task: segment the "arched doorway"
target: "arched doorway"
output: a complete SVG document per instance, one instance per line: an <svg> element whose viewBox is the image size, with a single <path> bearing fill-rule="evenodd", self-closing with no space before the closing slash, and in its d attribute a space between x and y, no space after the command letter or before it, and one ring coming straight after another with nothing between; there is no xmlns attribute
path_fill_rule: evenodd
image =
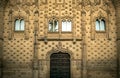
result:
<svg viewBox="0 0 120 78"><path fill-rule="evenodd" d="M51 54L50 59L50 78L70 78L70 55L67 53L57 52L59 53L55 53Z"/></svg>

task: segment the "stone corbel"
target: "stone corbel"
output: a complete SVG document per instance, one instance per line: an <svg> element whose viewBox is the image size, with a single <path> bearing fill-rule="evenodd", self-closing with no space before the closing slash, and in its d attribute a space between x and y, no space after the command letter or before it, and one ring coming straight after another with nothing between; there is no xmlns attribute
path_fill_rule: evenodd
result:
<svg viewBox="0 0 120 78"><path fill-rule="evenodd" d="M73 44L77 43L76 42L76 38L73 38Z"/></svg>
<svg viewBox="0 0 120 78"><path fill-rule="evenodd" d="M47 44L48 40L47 41L47 36L45 36L44 39L44 43Z"/></svg>

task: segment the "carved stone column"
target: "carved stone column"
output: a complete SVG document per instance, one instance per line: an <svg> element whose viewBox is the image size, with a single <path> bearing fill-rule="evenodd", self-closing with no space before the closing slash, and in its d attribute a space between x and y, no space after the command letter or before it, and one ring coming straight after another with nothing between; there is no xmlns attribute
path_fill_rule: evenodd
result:
<svg viewBox="0 0 120 78"><path fill-rule="evenodd" d="M29 39L29 12L25 12L27 13L25 26L25 39Z"/></svg>
<svg viewBox="0 0 120 78"><path fill-rule="evenodd" d="M34 53L33 66L33 78L38 78L38 63L37 50L37 39L36 28L34 32L35 33L34 36Z"/></svg>
<svg viewBox="0 0 120 78"><path fill-rule="evenodd" d="M119 16L120 12L120 0L116 1L114 1L115 3L116 16L116 20L117 34L117 78L120 78L120 14Z"/></svg>
<svg viewBox="0 0 120 78"><path fill-rule="evenodd" d="M81 15L82 20L81 18L81 20L82 24L81 22L82 28L82 35L83 33L82 40L83 38L82 44L83 48L82 49L82 78L87 78L87 57L86 44L86 26L85 28L86 24L85 17L86 17L86 13L83 8Z"/></svg>
<svg viewBox="0 0 120 78"><path fill-rule="evenodd" d="M93 6L91 6L91 15L90 13L91 19L91 40L94 40L95 38L95 29L94 31L95 27L94 20L93 19L93 15L92 15L94 11L92 9Z"/></svg>
<svg viewBox="0 0 120 78"><path fill-rule="evenodd" d="M25 35L25 39L29 39L29 31L28 24L29 22L27 20L25 25L26 25Z"/></svg>
<svg viewBox="0 0 120 78"><path fill-rule="evenodd" d="M106 14L107 12L106 23L106 27L107 35L107 39L110 40L111 38L111 24L110 26L111 22L110 20L111 18L110 19L111 14L109 9L109 5L108 4L110 3L106 3L106 9L107 7Z"/></svg>
<svg viewBox="0 0 120 78"><path fill-rule="evenodd" d="M34 24L34 52L33 65L33 78L38 78L38 69L39 71L38 66L38 59L37 54L38 56L37 45L37 39L38 25L38 18L39 14L37 10L35 13L35 17L34 21L35 19Z"/></svg>
<svg viewBox="0 0 120 78"><path fill-rule="evenodd" d="M2 40L0 38L0 78L2 78Z"/></svg>
<svg viewBox="0 0 120 78"><path fill-rule="evenodd" d="M9 13L9 30L8 39L12 39L12 27L13 29L12 24L12 10L10 10Z"/></svg>
<svg viewBox="0 0 120 78"><path fill-rule="evenodd" d="M2 64L2 59L3 55L2 57L3 49L3 45L2 47L3 43L3 19L4 15L3 17L4 13L3 7L0 6L0 78L2 78L2 69L3 71ZM0 3L1 3L1 2L0 1Z"/></svg>
<svg viewBox="0 0 120 78"><path fill-rule="evenodd" d="M39 73L38 70L38 60L36 59L34 59L33 64L33 78L38 78L39 75L37 74Z"/></svg>

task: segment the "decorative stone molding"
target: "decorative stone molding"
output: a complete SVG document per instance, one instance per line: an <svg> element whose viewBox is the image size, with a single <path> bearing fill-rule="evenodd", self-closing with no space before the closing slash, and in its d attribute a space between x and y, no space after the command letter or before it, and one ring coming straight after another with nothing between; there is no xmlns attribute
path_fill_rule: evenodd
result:
<svg viewBox="0 0 120 78"><path fill-rule="evenodd" d="M95 38L96 33L97 34L95 30L95 25L96 19L104 19L106 24L106 29L104 34L106 34L106 38L110 39L109 38L110 27L109 24L109 19L107 15L110 15L108 14L107 13L107 12L100 9L97 11L91 11L91 39L94 40Z"/></svg>
<svg viewBox="0 0 120 78"><path fill-rule="evenodd" d="M25 24L25 39L29 39L29 15L30 15L29 11L26 11Z"/></svg>
<svg viewBox="0 0 120 78"><path fill-rule="evenodd" d="M51 20L58 20L59 22L59 18L55 16L49 17L46 16L44 20L45 20L45 24L44 22L45 28L44 26L45 31L44 34L45 34L44 39L45 43L47 41L48 33L48 28L50 19Z"/></svg>
<svg viewBox="0 0 120 78"><path fill-rule="evenodd" d="M72 31L68 34L70 34L69 38L66 39L73 39L73 43L77 42L75 41L77 40L81 40L81 38L76 38L76 32L75 34L76 30L75 32L76 28L74 21L75 23L75 18L74 20L75 16L74 17L72 16L66 16L62 17L64 16L59 17L55 16L47 17L46 15L44 26L45 24L45 29L44 27L45 30L44 35L45 33L44 40L45 41L47 41L48 38L51 39L49 35L52 34L49 32L48 31L48 24L50 23L47 23L51 20L58 20L59 24L58 32L56 32L58 36L59 37L52 37L52 38L57 40L60 39L65 39L62 35L61 37L62 33L62 30L61 32L62 26L62 20L68 20L72 21ZM55 33L51 33L53 34L55 34Z"/></svg>
<svg viewBox="0 0 120 78"><path fill-rule="evenodd" d="M64 4L65 2L65 0L55 0L55 4Z"/></svg>
<svg viewBox="0 0 120 78"><path fill-rule="evenodd" d="M74 55L72 51L71 52L68 48L64 48L63 49L62 44L61 42L58 42L58 46L57 44L56 48L52 48L48 53L47 51L46 58L45 60L47 61L42 60L41 62L42 68L40 68L45 70L44 71L48 72L47 73L47 78L51 77L50 76L50 56L54 53L60 53L58 52L67 53L70 55L70 59L71 65L75 64L73 63L77 61L74 60ZM73 71L72 70L76 68L73 68L77 66L76 65L70 68L71 69L71 73L73 73ZM43 66L43 63L45 63L47 64L44 64L44 68ZM41 74L43 71L44 70L42 70ZM46 67L48 69L45 69ZM71 76L72 76L72 75L71 74Z"/></svg>
<svg viewBox="0 0 120 78"><path fill-rule="evenodd" d="M38 26L39 26L38 23L39 19L38 21L39 12L37 11L35 11L34 16L35 16L34 21L34 57L35 61L38 57L37 58L38 53L37 48L37 39L38 35L37 37L38 33L38 29L39 31Z"/></svg>
<svg viewBox="0 0 120 78"><path fill-rule="evenodd" d="M101 4L101 0L76 0L76 3L79 5L83 5L85 7L89 5L96 5L94 6L99 5ZM75 2L74 0L73 2Z"/></svg>
<svg viewBox="0 0 120 78"><path fill-rule="evenodd" d="M82 69L81 74L82 72L82 78L87 78L87 67L86 69L87 63L87 53L86 48L87 50L86 43L87 45L86 40L86 22L87 24L86 19L86 14L87 14L86 10L83 9L86 7L82 6L81 17L82 17L81 21L82 29L82 40L83 38L82 43Z"/></svg>
<svg viewBox="0 0 120 78"><path fill-rule="evenodd" d="M12 15L13 11L11 9L9 12L9 28L8 32L9 30L8 39L12 39L12 34L13 36L12 32L13 28L12 30L13 26L12 28L13 25L12 22L13 24L12 19Z"/></svg>
<svg viewBox="0 0 120 78"><path fill-rule="evenodd" d="M29 28L28 24L29 22L28 18L29 12L26 12L22 10L17 11L11 10L9 12L9 36L8 34L9 37L7 38L12 39L13 38L15 31L14 33L15 29L14 30L15 26L14 27L15 23L14 23L16 19L21 18L19 19L24 19L25 21L25 28L24 32L25 36L25 39L29 39Z"/></svg>
<svg viewBox="0 0 120 78"><path fill-rule="evenodd" d="M85 20L86 15L86 11L84 10L82 10L81 13L81 18L82 16L81 23L82 29L81 27L82 33L82 40L84 35L85 36L86 32L85 34L86 28L86 18Z"/></svg>
<svg viewBox="0 0 120 78"><path fill-rule="evenodd" d="M50 60L50 58L51 54L61 52L70 54L71 59L74 59L74 55L72 51L71 51L67 48L62 48L62 43L60 42L58 42L58 44L56 48L51 48L53 49L49 51L46 55L46 59L49 60Z"/></svg>

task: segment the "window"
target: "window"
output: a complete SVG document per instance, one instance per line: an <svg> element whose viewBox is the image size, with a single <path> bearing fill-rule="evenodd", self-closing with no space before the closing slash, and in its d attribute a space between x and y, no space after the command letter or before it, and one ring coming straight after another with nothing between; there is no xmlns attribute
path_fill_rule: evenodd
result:
<svg viewBox="0 0 120 78"><path fill-rule="evenodd" d="M96 31L105 31L105 20L101 19L97 19L96 22Z"/></svg>
<svg viewBox="0 0 120 78"><path fill-rule="evenodd" d="M50 20L49 23L49 32L58 32L58 20Z"/></svg>
<svg viewBox="0 0 120 78"><path fill-rule="evenodd" d="M63 19L62 24L62 31L65 32L71 32L72 30L72 25L71 21L65 21L67 20L64 21Z"/></svg>
<svg viewBox="0 0 120 78"><path fill-rule="evenodd" d="M15 31L24 31L24 28L25 24L23 19L16 19L15 22Z"/></svg>
<svg viewBox="0 0 120 78"><path fill-rule="evenodd" d="M72 21L67 19L61 20L56 19L58 18L53 18L49 20L48 23L48 32L72 32Z"/></svg>

